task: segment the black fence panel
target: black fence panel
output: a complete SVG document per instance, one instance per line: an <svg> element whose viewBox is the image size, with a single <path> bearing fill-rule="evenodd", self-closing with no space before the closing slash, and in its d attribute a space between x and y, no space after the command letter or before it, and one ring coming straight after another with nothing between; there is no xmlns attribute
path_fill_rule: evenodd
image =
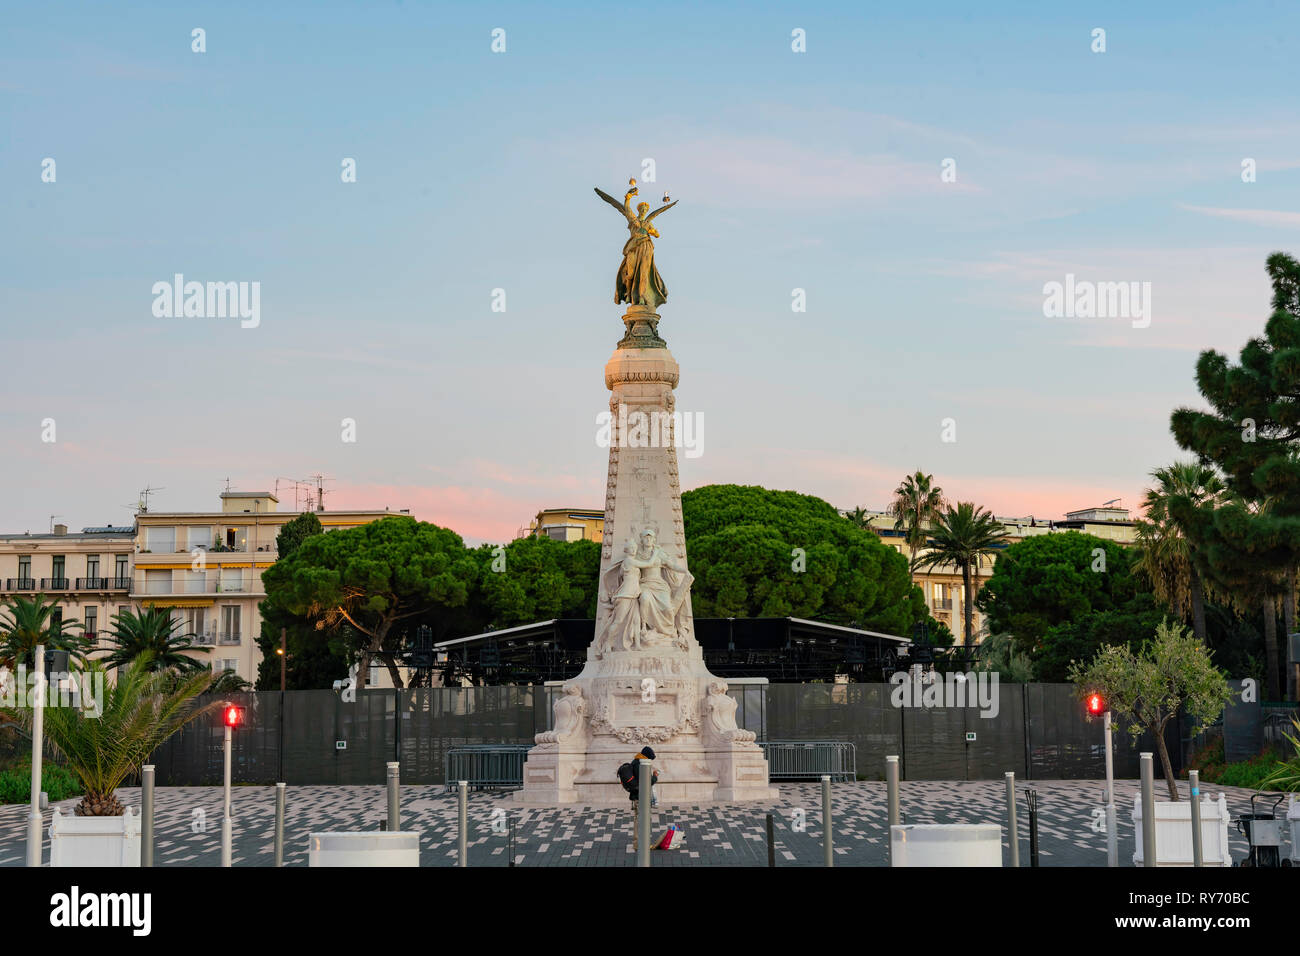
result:
<svg viewBox="0 0 1300 956"><path fill-rule="evenodd" d="M737 721L764 741L844 741L855 745L857 771L864 779L883 779L885 756L900 755L904 780L997 779L1010 770L1020 779L1100 779L1104 773L1103 722L1087 719L1074 686L1066 684L999 684L995 702L970 700L965 707L901 700L895 686L882 683L736 684L729 692L738 700ZM290 784L381 784L387 762L400 758L405 784L443 784L445 754L455 745L532 744L535 733L548 729L558 685L494 685L490 686L358 691L350 701L332 690L286 692L282 726L280 692L239 693L221 698L245 706L248 720L233 736L232 780L237 783L270 783L282 778ZM175 734L152 756L160 785L212 785L221 783L223 727L216 709ZM1125 779L1139 775L1138 752L1154 749L1147 734L1135 739L1115 728L1115 776ZM1184 722L1174 719L1166 730L1166 742L1176 774L1184 766ZM1224 730L1236 719L1230 709Z"/></svg>

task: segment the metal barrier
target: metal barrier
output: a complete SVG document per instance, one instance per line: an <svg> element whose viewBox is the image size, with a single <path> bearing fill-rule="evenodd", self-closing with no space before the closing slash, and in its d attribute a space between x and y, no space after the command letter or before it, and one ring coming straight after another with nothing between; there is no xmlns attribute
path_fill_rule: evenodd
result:
<svg viewBox="0 0 1300 956"><path fill-rule="evenodd" d="M460 745L451 747L445 755L444 767L446 788L450 792L456 789L458 781L463 780L473 789L521 788L523 784L523 769L527 753L532 748L528 745Z"/></svg>
<svg viewBox="0 0 1300 956"><path fill-rule="evenodd" d="M782 780L819 779L824 775L829 775L833 781L856 781L856 757L854 744L840 741L759 741L769 765L769 779L773 781Z"/></svg>

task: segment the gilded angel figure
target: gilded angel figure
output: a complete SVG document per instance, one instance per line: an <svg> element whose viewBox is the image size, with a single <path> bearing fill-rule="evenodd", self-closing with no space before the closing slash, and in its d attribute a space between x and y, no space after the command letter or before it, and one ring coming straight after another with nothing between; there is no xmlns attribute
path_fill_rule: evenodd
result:
<svg viewBox="0 0 1300 956"><path fill-rule="evenodd" d="M656 217L678 203L673 201L647 214L649 203L639 202L634 213L630 200L638 194L635 179L631 179L622 205L613 197L596 187L595 192L603 199L624 215L627 220L630 236L623 249L623 259L616 278L615 303L642 306L653 312L667 299L666 286L654 263L654 239L661 236L652 223Z"/></svg>

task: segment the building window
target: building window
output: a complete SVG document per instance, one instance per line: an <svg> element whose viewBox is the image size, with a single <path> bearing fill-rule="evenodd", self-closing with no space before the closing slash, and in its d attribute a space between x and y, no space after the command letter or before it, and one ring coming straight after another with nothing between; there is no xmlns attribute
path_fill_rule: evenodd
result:
<svg viewBox="0 0 1300 956"><path fill-rule="evenodd" d="M187 610L184 615L183 634L193 637L195 643L202 646L211 646L214 642L213 635L206 630L206 608L193 608Z"/></svg>
<svg viewBox="0 0 1300 956"><path fill-rule="evenodd" d="M208 550L213 544L212 530L211 526L190 526L188 529L188 546L191 551L197 549Z"/></svg>
<svg viewBox="0 0 1300 956"><path fill-rule="evenodd" d="M128 566L128 555L122 554L115 555L115 576L114 587L124 587L128 586L127 581L129 575Z"/></svg>
<svg viewBox="0 0 1300 956"><path fill-rule="evenodd" d="M223 644L239 644L241 640L240 625L240 616L241 608L237 605L226 605L221 608L221 627L219 640Z"/></svg>
<svg viewBox="0 0 1300 956"><path fill-rule="evenodd" d="M243 570L235 568L222 568L220 572L220 590L223 592L240 592L244 590L243 583Z"/></svg>
<svg viewBox="0 0 1300 956"><path fill-rule="evenodd" d="M93 583L99 576L99 567L100 559L98 555L88 555L86 559L86 575Z"/></svg>
<svg viewBox="0 0 1300 956"><path fill-rule="evenodd" d="M52 558L52 587L57 588L61 588L66 587L66 581L65 572L66 560L64 555L54 555Z"/></svg>
<svg viewBox="0 0 1300 956"><path fill-rule="evenodd" d="M201 594L206 592L206 572L202 571L185 571L184 574L185 581L184 586L184 593L191 594Z"/></svg>
<svg viewBox="0 0 1300 956"><path fill-rule="evenodd" d="M18 566L19 589L32 589L33 585L31 573L31 555L20 555Z"/></svg>
<svg viewBox="0 0 1300 956"><path fill-rule="evenodd" d="M214 659L212 662L212 668L213 672L220 674L226 671L231 671L238 674L238 659Z"/></svg>
<svg viewBox="0 0 1300 956"><path fill-rule="evenodd" d="M145 549L153 553L172 553L176 550L175 543L175 527L148 526L145 530Z"/></svg>
<svg viewBox="0 0 1300 956"><path fill-rule="evenodd" d="M84 608L84 633L87 639L93 640L97 638L98 629L97 624L98 609L97 606L88 606Z"/></svg>
<svg viewBox="0 0 1300 956"><path fill-rule="evenodd" d="M172 593L172 572L168 570L145 570L145 593L152 595Z"/></svg>

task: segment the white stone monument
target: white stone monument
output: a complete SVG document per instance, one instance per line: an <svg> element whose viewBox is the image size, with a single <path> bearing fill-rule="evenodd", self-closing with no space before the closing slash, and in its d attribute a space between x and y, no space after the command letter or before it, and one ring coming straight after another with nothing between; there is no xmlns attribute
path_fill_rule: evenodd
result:
<svg viewBox="0 0 1300 956"><path fill-rule="evenodd" d="M708 672L694 634L676 451L675 395L680 369L657 331L656 307L667 295L654 263L651 220L669 205L648 216L643 202L636 217L630 208L631 188L622 206L602 192L601 196L626 214L631 234L616 284L616 302L627 302L626 332L604 369L612 421L596 628L583 672L566 684L555 704L553 729L537 735L524 767L524 787L515 800L531 804L628 802L615 771L645 745L653 747L660 776L654 790L663 802L722 802L775 799L778 793L770 787L767 762L752 733L736 726L736 701L727 695L727 683Z"/></svg>

